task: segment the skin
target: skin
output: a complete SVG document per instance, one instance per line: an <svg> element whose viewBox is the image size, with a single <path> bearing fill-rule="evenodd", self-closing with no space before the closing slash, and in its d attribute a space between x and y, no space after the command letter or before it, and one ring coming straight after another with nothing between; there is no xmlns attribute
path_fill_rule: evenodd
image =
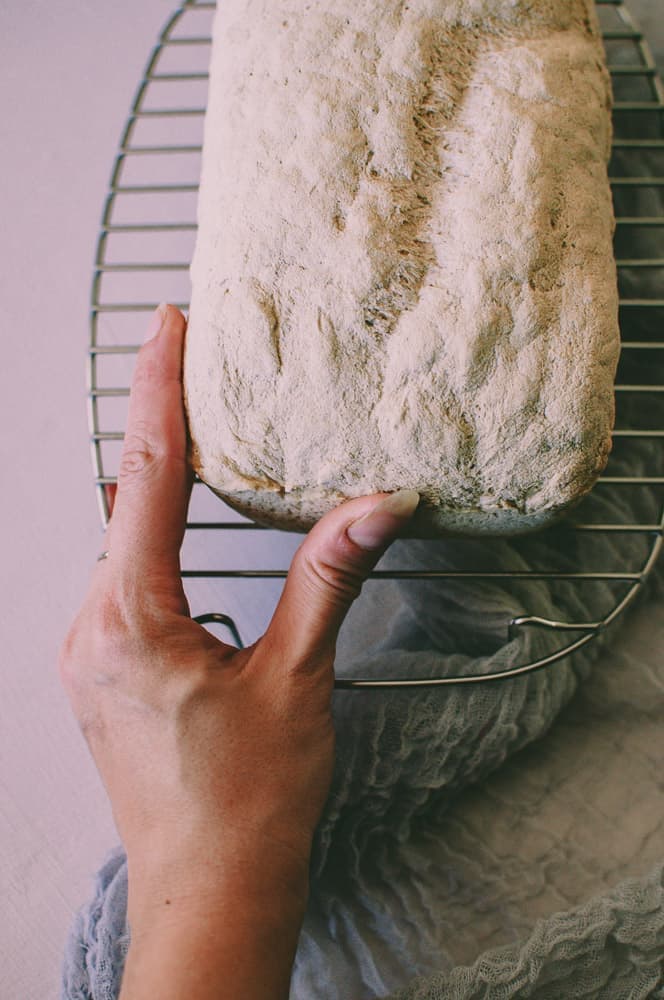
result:
<svg viewBox="0 0 664 1000"><path fill-rule="evenodd" d="M185 319L172 305L156 312L136 364L117 491L104 545L111 555L96 565L87 595L58 657L60 677L105 786L128 858L130 943L120 1000L253 998L286 998L308 891L308 867L313 834L329 790L334 760L334 732L330 709L335 645L339 627L367 576L391 540L400 533L417 503L416 493L399 503L383 494L351 500L325 516L311 531L294 556L283 593L266 634L244 651L219 641L191 619L181 581L179 557L193 477L187 458L181 374Z"/></svg>

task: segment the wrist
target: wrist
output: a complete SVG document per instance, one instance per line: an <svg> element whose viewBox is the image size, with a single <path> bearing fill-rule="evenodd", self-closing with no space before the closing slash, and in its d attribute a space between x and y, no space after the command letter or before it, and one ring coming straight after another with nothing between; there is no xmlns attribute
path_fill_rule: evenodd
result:
<svg viewBox="0 0 664 1000"><path fill-rule="evenodd" d="M306 907L309 883L309 856L293 852L280 845L262 842L244 842L241 848L217 841L214 845L196 844L181 848L177 853L160 851L148 857L128 854L128 916L133 936L159 923L189 922L199 918L207 920L225 919L230 911L236 917L243 914L263 922L290 920L300 920Z"/></svg>
<svg viewBox="0 0 664 1000"><path fill-rule="evenodd" d="M129 919L131 941L123 978L121 1000L150 1000L157 995L163 1000L194 996L199 1000L215 1000L240 996L248 1000L263 1000L266 996L287 1000L289 981L306 904L309 865L291 862L288 866L279 857L272 871L265 856L254 866L246 859L216 857L207 870L207 878L198 852L192 862L186 855L175 862L162 858L141 869L129 862Z"/></svg>

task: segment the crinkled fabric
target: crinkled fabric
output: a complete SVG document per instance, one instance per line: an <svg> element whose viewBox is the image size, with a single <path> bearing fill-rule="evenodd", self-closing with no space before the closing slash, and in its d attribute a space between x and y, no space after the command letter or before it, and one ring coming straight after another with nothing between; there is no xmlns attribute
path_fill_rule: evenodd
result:
<svg viewBox="0 0 664 1000"><path fill-rule="evenodd" d="M70 931L64 960L62 994L68 1000L115 1000L119 995L123 969L130 942L130 935L126 917L128 887L126 857L122 847L117 847L110 854L96 875L92 900L79 911Z"/></svg>
<svg viewBox="0 0 664 1000"><path fill-rule="evenodd" d="M408 988L393 995L392 1000L479 1000L515 997L543 1000L574 1000L591 997L603 1000L632 1000L662 996L662 958L664 951L664 866L659 865L645 878L626 881L607 896L597 898L584 906L537 923L530 937L522 944L492 951L469 967L456 968L451 974L413 982Z"/></svg>

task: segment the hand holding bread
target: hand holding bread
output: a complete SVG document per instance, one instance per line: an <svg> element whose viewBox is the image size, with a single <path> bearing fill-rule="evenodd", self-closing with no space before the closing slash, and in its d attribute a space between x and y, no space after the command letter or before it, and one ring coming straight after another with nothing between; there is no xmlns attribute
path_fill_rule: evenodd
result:
<svg viewBox="0 0 664 1000"><path fill-rule="evenodd" d="M96 566L88 595L64 643L59 662L60 675L109 796L129 863L129 918L136 947L129 955L127 997L194 995L188 964L174 961L188 933L204 920L208 937L217 917L224 930L214 955L217 969L225 949L231 957L240 933L245 952L255 944L262 954L241 973L287 981L306 897L310 843L330 785L334 753L334 734L330 708L336 635L343 618L383 550L408 520L420 498L414 493L359 498L331 512L313 530L296 553L281 599L266 634L243 651L221 642L190 618L181 580L179 556L193 476L187 460L181 374L185 321L174 307L164 307L153 318L152 337L138 352L117 491L104 546L109 556ZM164 938L151 973L152 935L163 926L174 938L172 982L164 983ZM253 982L238 979L234 995L265 996ZM149 993L151 975L160 975L159 988ZM276 935L265 958L265 941ZM184 993L176 990L180 974Z"/></svg>

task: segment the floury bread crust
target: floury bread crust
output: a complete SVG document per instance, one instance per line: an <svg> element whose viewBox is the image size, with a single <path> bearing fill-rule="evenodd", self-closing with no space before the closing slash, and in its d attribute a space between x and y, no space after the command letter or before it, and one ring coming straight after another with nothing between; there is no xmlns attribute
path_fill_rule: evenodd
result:
<svg viewBox="0 0 664 1000"><path fill-rule="evenodd" d="M184 373L193 462L200 477L230 504L259 522L304 531L333 506L349 497L413 487L424 497L410 528L413 535L511 533L545 525L590 489L609 455L614 408L613 383L619 348L612 209L606 166L610 148L610 88L592 0L327 0L223 0L216 16Z"/></svg>

